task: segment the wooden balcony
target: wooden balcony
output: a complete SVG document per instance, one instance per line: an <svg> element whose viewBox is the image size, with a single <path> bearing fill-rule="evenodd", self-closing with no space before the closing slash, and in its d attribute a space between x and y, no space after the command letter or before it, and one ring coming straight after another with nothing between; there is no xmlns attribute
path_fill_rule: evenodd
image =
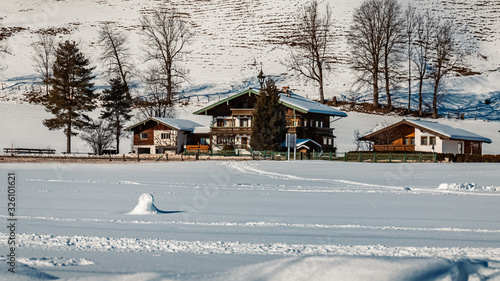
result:
<svg viewBox="0 0 500 281"><path fill-rule="evenodd" d="M377 152L382 152L380 151L389 152L411 152L415 151L415 145L373 145L373 150Z"/></svg>
<svg viewBox="0 0 500 281"><path fill-rule="evenodd" d="M234 116L252 116L253 114L254 109L252 108L231 108L231 115Z"/></svg>
<svg viewBox="0 0 500 281"><path fill-rule="evenodd" d="M186 145L186 150L189 151L209 151L210 149L210 145Z"/></svg>
<svg viewBox="0 0 500 281"><path fill-rule="evenodd" d="M211 130L213 134L251 134L252 128L250 127L211 127Z"/></svg>

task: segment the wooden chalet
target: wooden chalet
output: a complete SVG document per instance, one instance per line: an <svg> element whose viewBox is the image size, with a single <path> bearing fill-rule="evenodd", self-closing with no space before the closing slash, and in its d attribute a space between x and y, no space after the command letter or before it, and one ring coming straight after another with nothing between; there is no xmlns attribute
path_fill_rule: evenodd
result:
<svg viewBox="0 0 500 281"><path fill-rule="evenodd" d="M468 131L456 128L435 122L418 120L404 120L372 132L362 137L361 140L364 140L373 142L373 151L410 152L415 151L422 152L450 153L457 154L482 154L482 143L491 143L491 140Z"/></svg>
<svg viewBox="0 0 500 281"><path fill-rule="evenodd" d="M154 154L179 153L190 146L194 146L198 150L209 150L209 132L203 129L202 125L189 120L182 119L150 117L125 129L133 132L133 148L135 153L144 154Z"/></svg>
<svg viewBox="0 0 500 281"><path fill-rule="evenodd" d="M251 88L246 90L197 111L193 114L202 115L212 115L211 136L212 148L217 149L229 144L235 147L235 149L248 149L251 136L252 116L259 92ZM288 124L288 133L297 134L297 139L309 139L320 145L320 150L327 151L334 151L334 137L333 132L334 128L331 127L332 117L346 117L347 114L334 108L319 103L294 94L284 88L280 96L280 101L286 108L286 117Z"/></svg>

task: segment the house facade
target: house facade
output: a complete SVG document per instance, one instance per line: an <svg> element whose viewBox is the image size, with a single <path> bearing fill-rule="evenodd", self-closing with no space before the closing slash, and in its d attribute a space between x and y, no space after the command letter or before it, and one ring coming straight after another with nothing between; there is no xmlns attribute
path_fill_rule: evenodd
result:
<svg viewBox="0 0 500 281"><path fill-rule="evenodd" d="M186 146L191 144L196 145L202 145L209 140L209 134L202 130L198 133L194 133L196 129L200 130L203 126L193 121L182 119L152 117L135 124L125 129L125 130L133 132L133 149L135 153L142 154L154 154L179 153L183 151Z"/></svg>
<svg viewBox="0 0 500 281"><path fill-rule="evenodd" d="M482 143L491 143L490 139L481 136L465 130L456 128L435 122L418 120L404 120L372 132L361 138L361 140L369 141L373 143L373 150L378 151L409 152L413 151L424 152L446 153L461 154L482 154Z"/></svg>
<svg viewBox="0 0 500 281"><path fill-rule="evenodd" d="M252 131L252 117L259 92L250 88L246 90L197 111L193 114L212 116L211 133L212 150L222 149L226 145L234 146L237 149L249 149L250 140ZM319 144L322 151L334 151L334 137L333 132L334 128L331 127L331 118L337 118L346 117L347 114L341 111L294 94L285 88L280 95L280 101L286 108L286 116L288 133L296 134L298 139L310 139Z"/></svg>

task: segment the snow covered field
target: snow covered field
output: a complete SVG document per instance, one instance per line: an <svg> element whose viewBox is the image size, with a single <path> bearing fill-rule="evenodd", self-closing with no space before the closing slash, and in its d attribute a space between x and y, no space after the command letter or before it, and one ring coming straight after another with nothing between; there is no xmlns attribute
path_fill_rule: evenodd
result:
<svg viewBox="0 0 500 281"><path fill-rule="evenodd" d="M72 279L77 280L500 280L500 164L386 164L309 161L288 162L256 161L252 162L195 162L140 164L82 165L76 164L0 164L2 183L1 209L7 209L6 180L7 171L16 171L18 179L17 275L9 275L5 258L7 254L5 226L0 234L1 246L0 280ZM155 214L137 215L129 214L137 205L139 197L145 193L153 194L155 207L162 211ZM6 223L5 210L1 218Z"/></svg>

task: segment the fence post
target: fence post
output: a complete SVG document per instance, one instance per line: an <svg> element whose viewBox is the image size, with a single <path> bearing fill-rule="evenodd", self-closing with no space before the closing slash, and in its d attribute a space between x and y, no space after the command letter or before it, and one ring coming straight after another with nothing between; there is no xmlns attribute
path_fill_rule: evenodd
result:
<svg viewBox="0 0 500 281"><path fill-rule="evenodd" d="M435 152L433 156L434 156L434 162L437 162L437 155Z"/></svg>
<svg viewBox="0 0 500 281"><path fill-rule="evenodd" d="M377 160L377 154L378 153L374 152L374 161L376 164Z"/></svg>
<svg viewBox="0 0 500 281"><path fill-rule="evenodd" d="M345 152L344 155L344 162L347 162L347 154L349 153Z"/></svg>
<svg viewBox="0 0 500 281"><path fill-rule="evenodd" d="M361 152L359 152L358 159L359 162L362 162L362 156Z"/></svg>
<svg viewBox="0 0 500 281"><path fill-rule="evenodd" d="M125 162L126 161L125 154L123 154L123 161Z"/></svg>
<svg viewBox="0 0 500 281"><path fill-rule="evenodd" d="M329 161L332 161L332 153L330 150L329 157Z"/></svg>
<svg viewBox="0 0 500 281"><path fill-rule="evenodd" d="M407 154L405 151L404 156L404 161L406 164L407 160Z"/></svg>
<svg viewBox="0 0 500 281"><path fill-rule="evenodd" d="M140 162L140 155L138 151L137 156L137 161Z"/></svg>
<svg viewBox="0 0 500 281"><path fill-rule="evenodd" d="M422 153L419 153L419 162L422 162Z"/></svg>
<svg viewBox="0 0 500 281"><path fill-rule="evenodd" d="M168 160L168 153L165 154L166 160L167 162Z"/></svg>
<svg viewBox="0 0 500 281"><path fill-rule="evenodd" d="M392 154L393 153L389 152L389 163L393 162L392 161Z"/></svg>

